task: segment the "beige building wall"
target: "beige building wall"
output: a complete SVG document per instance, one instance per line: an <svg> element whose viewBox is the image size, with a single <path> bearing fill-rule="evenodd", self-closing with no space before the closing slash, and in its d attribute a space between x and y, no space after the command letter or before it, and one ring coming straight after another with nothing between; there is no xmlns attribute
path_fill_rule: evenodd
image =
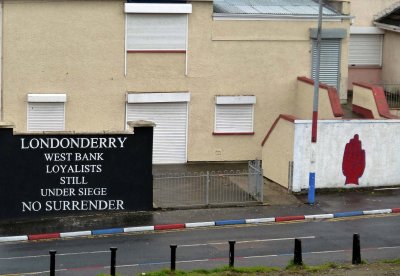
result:
<svg viewBox="0 0 400 276"><path fill-rule="evenodd" d="M298 104L294 98L297 87L297 76L305 75L311 76L311 43L309 29L316 27L317 21L293 21L289 22L281 21L232 21L214 20L212 27L212 49L214 63L212 85L212 89L208 95L208 106L202 105L208 109L201 113L213 115L213 95L256 95L257 99L255 106L255 135L246 137L218 136L211 139L208 132L191 132L197 134L192 138L193 144L201 144L201 141L208 141L209 148L189 148L193 153L192 157L201 156L215 156L217 160L236 160L240 156L255 156L261 158L257 145L262 139L262 135L273 123L276 117L282 113L291 113ZM347 84L347 56L343 56L341 66L342 83ZM325 27L330 28L346 27L346 22L327 22ZM209 125L211 134L213 118L202 117L203 125ZM347 47L347 39L344 39L342 47ZM201 97L207 97L203 93Z"/></svg>
<svg viewBox="0 0 400 276"><path fill-rule="evenodd" d="M26 131L27 93L67 93L66 114L66 130L81 131L120 130L124 129L124 118L126 83L124 76L124 16L122 2L116 1L4 1L4 28L3 33L4 57L3 61L4 71L3 77L4 107L4 119L15 123L17 131Z"/></svg>
<svg viewBox="0 0 400 276"><path fill-rule="evenodd" d="M366 109L371 111L374 119L382 119L379 114L375 100L372 90L361 86L355 85L353 87L353 105L355 105Z"/></svg>
<svg viewBox="0 0 400 276"><path fill-rule="evenodd" d="M383 46L383 54L382 67L373 66L369 67L362 66L350 67L350 74L351 79L349 85L349 89L352 89L352 82L362 80L371 83L386 83L396 71L393 74L392 69L397 66L395 62L391 60L390 56L396 51L389 53L386 52L388 48L394 49L390 45L386 45L387 43L393 45L387 37L392 37L391 33L385 30ZM400 0L350 0L351 4L351 15L355 17L352 20L352 27L375 27L373 22L377 17L381 16L384 11L396 3L400 5Z"/></svg>
<svg viewBox="0 0 400 276"><path fill-rule="evenodd" d="M297 83L296 99L295 97L296 106L293 115L301 119L312 119L313 104L314 90L314 85L298 80ZM333 112L332 106L329 97L328 90L324 88L319 88L318 115L319 119L334 119L336 118Z"/></svg>
<svg viewBox="0 0 400 276"><path fill-rule="evenodd" d="M294 147L294 135L295 123L280 118L275 127L266 141L262 148L262 167L264 176L281 185L288 188L288 176L289 162L293 161Z"/></svg>
<svg viewBox="0 0 400 276"><path fill-rule="evenodd" d="M362 27L372 27L373 25L374 16L378 14L395 3L399 3L399 0L350 0L351 6L351 15L355 17L353 20L353 26Z"/></svg>
<svg viewBox="0 0 400 276"><path fill-rule="evenodd" d="M311 76L311 43L309 29L317 26L317 20L303 21L257 21L219 21L212 18L212 2L192 1L193 13L189 15L188 53L127 53L125 77L125 50L124 46L125 26L124 1L62 1L34 0L29 1L5 0L4 5L4 120L14 122L18 131L26 131L27 93L67 93L66 111L66 130L79 132L113 130L124 130L125 123L126 93L131 92L190 92L188 131L188 161L210 161L243 160L261 158L260 142L266 130L280 113L290 113L295 106L294 95L297 85L297 76ZM216 95L255 95L257 101L254 107L254 135L213 136L214 126L215 99ZM347 82L347 55L343 55L341 62L341 96L345 97ZM349 28L349 20L324 23L325 28ZM343 39L342 48L347 50L347 39Z"/></svg>
<svg viewBox="0 0 400 276"><path fill-rule="evenodd" d="M389 84L396 84L400 86L400 65L399 67L400 61L400 33L396 32L386 31L384 40L384 44L383 53L384 51L383 60L384 65L383 70L383 79L384 83Z"/></svg>

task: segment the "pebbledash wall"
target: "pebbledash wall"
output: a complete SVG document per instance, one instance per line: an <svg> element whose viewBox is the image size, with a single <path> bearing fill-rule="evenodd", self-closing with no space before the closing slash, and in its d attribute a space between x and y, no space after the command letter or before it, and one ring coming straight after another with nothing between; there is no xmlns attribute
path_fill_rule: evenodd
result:
<svg viewBox="0 0 400 276"><path fill-rule="evenodd" d="M318 140L315 153L316 171L316 188L342 188L365 187L398 185L400 181L400 175L398 169L400 165L400 142L398 135L400 128L400 120L320 120L318 124ZM298 192L308 188L311 152L310 151L311 121L305 120L294 120L293 181L292 190Z"/></svg>
<svg viewBox="0 0 400 276"><path fill-rule="evenodd" d="M188 18L188 36L187 51L153 52L125 51L125 0L92 1L4 0L3 20L3 120L13 122L18 132L27 131L28 94L65 94L65 131L84 132L123 131L125 127L127 118L131 120L128 105L144 103L147 93L159 96L168 102L168 93L180 101L184 115L181 140L183 144L178 162L203 161L247 160L261 158L260 143L267 129L280 113L291 113L296 104L294 100L297 86L297 76L311 76L312 44L309 31L317 26L317 19L241 20L213 18L213 3L207 0L193 0ZM216 104L218 100L222 104L246 104L250 109L249 118L252 127L246 131L236 131L219 132L215 125ZM346 35L341 41L340 74L340 98L346 99L347 77L347 47L348 40ZM341 29L348 33L349 18L324 21L324 29ZM154 140L162 136L156 126ZM227 100L219 96L234 96ZM172 161L160 158L162 163ZM152 100L156 109L157 100ZM237 96L245 96L238 100Z"/></svg>

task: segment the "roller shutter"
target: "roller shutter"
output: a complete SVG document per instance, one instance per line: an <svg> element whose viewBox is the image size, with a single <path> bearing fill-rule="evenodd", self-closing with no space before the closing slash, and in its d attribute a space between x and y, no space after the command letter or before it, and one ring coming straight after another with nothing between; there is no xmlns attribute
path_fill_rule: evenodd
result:
<svg viewBox="0 0 400 276"><path fill-rule="evenodd" d="M127 14L127 50L186 50L187 30L187 14Z"/></svg>
<svg viewBox="0 0 400 276"><path fill-rule="evenodd" d="M65 113L64 108L65 104L62 102L28 102L27 121L27 131L63 131L65 126L64 125L64 115Z"/></svg>
<svg viewBox="0 0 400 276"><path fill-rule="evenodd" d="M383 35L379 34L351 34L350 38L349 47L349 65L375 65L382 66L382 55Z"/></svg>
<svg viewBox="0 0 400 276"><path fill-rule="evenodd" d="M247 133L253 132L253 104L216 104L215 127L215 133Z"/></svg>
<svg viewBox="0 0 400 276"><path fill-rule="evenodd" d="M153 164L182 163L186 163L187 159L186 149L187 137L187 119L188 107L187 102L169 102L165 103L127 103L127 121L148 120L155 122L156 126L154 130L153 149Z"/></svg>
<svg viewBox="0 0 400 276"><path fill-rule="evenodd" d="M340 53L341 39L323 39L321 43L320 69L320 82L338 88L339 86L340 64ZM315 79L316 61L316 40L312 40L313 45L312 47L313 51L312 62L312 78Z"/></svg>

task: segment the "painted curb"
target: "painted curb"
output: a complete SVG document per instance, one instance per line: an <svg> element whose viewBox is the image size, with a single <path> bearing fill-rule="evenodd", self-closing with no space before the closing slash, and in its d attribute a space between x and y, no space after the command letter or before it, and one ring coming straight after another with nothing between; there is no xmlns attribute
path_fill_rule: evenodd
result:
<svg viewBox="0 0 400 276"><path fill-rule="evenodd" d="M3 242L7 242L24 241L28 241L28 236L26 235L22 235L24 236L14 236L4 237L0 237L0 243Z"/></svg>
<svg viewBox="0 0 400 276"><path fill-rule="evenodd" d="M392 210L390 209L380 209L382 210L377 210L363 211L363 214L366 215L382 214L387 214L392 212Z"/></svg>
<svg viewBox="0 0 400 276"><path fill-rule="evenodd" d="M392 213L400 213L400 208L393 208L392 211Z"/></svg>
<svg viewBox="0 0 400 276"><path fill-rule="evenodd" d="M359 216L364 215L363 211L354 211L350 212L346 212L338 213L334 213L334 218L347 217L355 216Z"/></svg>
<svg viewBox="0 0 400 276"><path fill-rule="evenodd" d="M289 221L314 220L321 219L327 219L348 217L368 215L400 213L400 208L369 210L362 211L340 212L332 214L299 215L293 216L286 216L262 218L228 220L224 220L203 222L197 222L177 224L165 224L150 226L143 226L120 228L116 228L93 230L58 233L52 233L25 235L0 237L0 243L7 242L16 242L36 240L53 239L75 237L117 234L135 232L146 232L190 228L232 225L266 223L277 223Z"/></svg>
<svg viewBox="0 0 400 276"><path fill-rule="evenodd" d="M239 224L246 224L246 221L243 219L239 219L241 220L225 220L215 221L215 226L234 225Z"/></svg>
<svg viewBox="0 0 400 276"><path fill-rule="evenodd" d="M110 228L112 229L108 229L94 230L92 231L92 235L101 235L114 234L123 233L124 231L124 229L122 228Z"/></svg>
<svg viewBox="0 0 400 276"><path fill-rule="evenodd" d="M304 216L306 220L310 220L323 219L330 219L334 218L334 215L332 214L321 214L317 215L306 215Z"/></svg>
<svg viewBox="0 0 400 276"><path fill-rule="evenodd" d="M292 216L276 217L275 220L277 222L291 221L296 220L304 220L305 218L304 214L303 216Z"/></svg>
<svg viewBox="0 0 400 276"><path fill-rule="evenodd" d="M260 223L275 222L275 218L273 217L269 217L271 218L266 218L250 219L246 219L246 224L253 224Z"/></svg>
<svg viewBox="0 0 400 276"><path fill-rule="evenodd" d="M124 232L128 233L131 232L135 232L150 231L154 231L154 226L141 226L137 227L130 227L124 228Z"/></svg>
<svg viewBox="0 0 400 276"><path fill-rule="evenodd" d="M92 231L79 231L75 232L72 232L60 233L60 237L62 238L73 237L86 236L90 236L92 233Z"/></svg>
<svg viewBox="0 0 400 276"><path fill-rule="evenodd" d="M155 225L154 228L156 230L167 230L180 229L185 228L185 224L166 224L162 225Z"/></svg>
<svg viewBox="0 0 400 276"><path fill-rule="evenodd" d="M36 240L49 239L53 239L60 238L60 233L46 233L44 234L40 234L28 235L28 240Z"/></svg>
<svg viewBox="0 0 400 276"><path fill-rule="evenodd" d="M185 226L187 228L205 227L211 226L215 226L215 222L198 222L194 223L186 223Z"/></svg>

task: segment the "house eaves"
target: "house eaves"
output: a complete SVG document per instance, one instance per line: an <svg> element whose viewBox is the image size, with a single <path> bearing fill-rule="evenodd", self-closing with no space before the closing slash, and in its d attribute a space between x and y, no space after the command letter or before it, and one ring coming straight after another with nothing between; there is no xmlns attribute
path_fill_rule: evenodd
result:
<svg viewBox="0 0 400 276"><path fill-rule="evenodd" d="M214 19L225 20L233 19L238 20L242 19L247 20L318 20L319 4L313 0L214 0L214 11L213 15ZM349 19L353 18L352 16L344 15L335 10L331 6L324 5L322 11L324 21L339 21L345 19Z"/></svg>
<svg viewBox="0 0 400 276"><path fill-rule="evenodd" d="M282 15L260 14L226 14L214 13L213 15L214 19L219 20L232 20L230 19L239 20L308 20L318 20L318 16L304 15ZM342 15L340 16L323 16L323 21L341 21L347 19L351 19L355 17L353 16L348 16Z"/></svg>
<svg viewBox="0 0 400 276"><path fill-rule="evenodd" d="M319 4L313 0L214 0L213 7L214 5L214 11L213 15L215 19L238 19L249 20L253 19L258 20L318 20ZM339 20L352 18L351 16L347 16L340 13L327 5L323 5L323 19L336 21Z"/></svg>
<svg viewBox="0 0 400 276"><path fill-rule="evenodd" d="M397 32L400 32L400 1L395 4L381 13L375 20L374 23L375 26L380 28L386 30Z"/></svg>
<svg viewBox="0 0 400 276"><path fill-rule="evenodd" d="M390 31L399 32L400 34L400 26L397 26L386 24L374 22L374 25L379 28Z"/></svg>

